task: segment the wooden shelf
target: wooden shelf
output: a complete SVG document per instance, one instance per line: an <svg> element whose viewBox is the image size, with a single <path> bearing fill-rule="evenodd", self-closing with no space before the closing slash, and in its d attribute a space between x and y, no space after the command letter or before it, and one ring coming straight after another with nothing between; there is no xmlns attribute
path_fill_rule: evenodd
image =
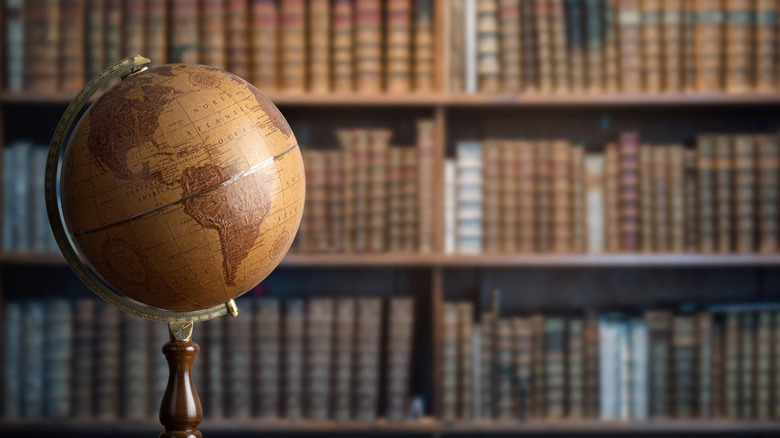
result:
<svg viewBox="0 0 780 438"><path fill-rule="evenodd" d="M381 420L375 422L300 421L274 420L269 421L249 420L205 420L199 427L205 434L222 432L237 433L299 433L322 434L345 433L376 433L409 435L474 434L621 434L634 433L657 434L671 433L688 434L715 434L780 433L780 422L766 421L739 421L719 420L711 421L689 420L657 420L634 422L572 420L550 421L483 421L444 423L425 417L421 421L392 423ZM0 422L0 433L28 433L41 434L65 432L90 434L109 433L119 431L136 434L151 434L162 430L161 424L149 421L69 421L55 420L25 421L5 420Z"/></svg>
<svg viewBox="0 0 780 438"><path fill-rule="evenodd" d="M780 93L702 93L612 94L555 94L501 93L495 94L475 93L471 94L461 93L378 93L368 94L354 93L328 94L269 92L268 97L279 106L327 107L353 107L370 106L374 107L413 106L467 107L474 106L530 106L534 107L555 106L702 106L765 105L780 104ZM0 96L0 104L66 104L76 95L71 92L15 92L1 91Z"/></svg>
<svg viewBox="0 0 780 438"><path fill-rule="evenodd" d="M600 254L495 254L463 255L388 253L369 254L288 254L279 266L288 268L305 267L315 267L330 268L353 267L452 268L458 267L507 268L540 267L561 268L572 267L597 268L710 267L780 267L780 254L624 254L620 253ZM65 265L64 257L57 253L22 253L6 252L0 254L0 264L11 265Z"/></svg>

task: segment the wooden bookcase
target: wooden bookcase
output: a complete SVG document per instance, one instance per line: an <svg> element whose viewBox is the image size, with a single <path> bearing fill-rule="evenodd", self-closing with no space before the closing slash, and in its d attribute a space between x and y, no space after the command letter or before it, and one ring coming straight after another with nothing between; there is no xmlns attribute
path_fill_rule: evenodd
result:
<svg viewBox="0 0 780 438"><path fill-rule="evenodd" d="M436 92L421 94L268 94L294 126L297 119L322 117L327 120L379 120L386 125L402 120L410 123L421 114L434 119L436 128L435 169L435 251L429 254L289 254L268 281L285 293L307 296L337 292L338 287L350 288L345 294L414 294L428 320L418 333L424 358L415 358L413 374L415 389L426 397L426 418L408 423L311 422L205 420L199 429L209 436L257 434L314 435L403 435L425 437L485 435L622 435L631 433L654 434L729 434L743 436L776 436L780 431L780 423L747 421L697 421L657 420L646 422L558 421L485 421L445 423L437 419L440 409L442 308L445 300L472 299L477 309L486 309L492 289L502 288L502 307L511 312L543 310L566 311L588 307L642 306L657 301L678 299L706 303L727 300L780 299L780 255L740 254L580 254L448 255L443 253L443 160L454 153L454 144L461 138L529 132L532 138L550 132L566 137L584 137L591 148L621 129L646 131L658 141L678 139L709 128L713 119L724 132L777 132L780 128L780 93L708 94L566 94L544 95L489 94L455 94L446 92L447 43L446 0L435 0ZM4 297L35 295L34 286L47 285L43 296L84 294L59 254L0 253L0 308ZM26 135L49 136L72 93L0 92L0 147ZM9 437L30 435L149 435L161 429L157 422L0 421L0 436ZM303 291L293 283L304 274L302 285L332 282L329 287ZM352 284L342 277L357 278ZM6 45L0 43L0 58ZM605 122L613 127L600 130ZM385 279L395 284L380 285ZM400 290L412 283L412 290Z"/></svg>

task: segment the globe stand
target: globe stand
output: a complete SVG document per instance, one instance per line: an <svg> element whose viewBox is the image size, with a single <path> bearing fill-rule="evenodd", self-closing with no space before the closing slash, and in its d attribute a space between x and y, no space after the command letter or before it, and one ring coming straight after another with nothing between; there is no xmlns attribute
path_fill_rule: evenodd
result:
<svg viewBox="0 0 780 438"><path fill-rule="evenodd" d="M192 379L192 366L200 347L190 340L192 335L193 323L169 323L171 340L163 346L162 351L169 365L169 378L160 409L159 419L165 430L158 436L162 438L202 438L202 434L196 429L202 419L202 411L201 404Z"/></svg>

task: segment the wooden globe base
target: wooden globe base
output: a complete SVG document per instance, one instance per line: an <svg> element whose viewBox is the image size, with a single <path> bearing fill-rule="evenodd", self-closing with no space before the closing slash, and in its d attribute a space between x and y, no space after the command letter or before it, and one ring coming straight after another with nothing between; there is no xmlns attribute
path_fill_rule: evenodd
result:
<svg viewBox="0 0 780 438"><path fill-rule="evenodd" d="M159 418L165 429L159 436L163 438L202 438L202 434L196 429L202 419L202 411L201 404L192 379L192 366L200 347L196 343L186 340L172 340L164 345L162 351L169 365L169 380L162 401Z"/></svg>

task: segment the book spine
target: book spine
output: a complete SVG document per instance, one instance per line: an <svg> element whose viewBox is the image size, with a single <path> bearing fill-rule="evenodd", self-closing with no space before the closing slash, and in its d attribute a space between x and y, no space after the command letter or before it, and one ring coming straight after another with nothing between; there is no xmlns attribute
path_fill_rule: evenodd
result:
<svg viewBox="0 0 780 438"><path fill-rule="evenodd" d="M169 367L165 356L161 351L161 347L170 340L170 331L166 323L158 322L150 322L148 329L147 349L148 363L148 367L147 413L146 418L154 418L159 415L160 406L158 406L163 397L166 390L169 376ZM193 364L193 379L196 389L201 391L205 390L205 385L201 384L203 380L204 372L204 367L202 362L199 360Z"/></svg>
<svg viewBox="0 0 780 438"><path fill-rule="evenodd" d="M707 312L702 312L696 316L698 352L697 357L697 376L696 387L698 388L697 407L696 416L701 419L708 419L712 417L712 413L711 409L713 397L712 396L712 371L713 353L712 349L713 339L712 315Z"/></svg>
<svg viewBox="0 0 780 438"><path fill-rule="evenodd" d="M581 253L585 252L587 247L587 237L586 232L587 228L586 217L586 201L584 189L584 146L582 142L576 142L571 149L571 170L572 192L572 218L573 222L572 239L572 248L574 252Z"/></svg>
<svg viewBox="0 0 780 438"><path fill-rule="evenodd" d="M606 3L601 0L585 0L585 13L586 55L587 77L587 88L589 92L600 92L604 87L604 80L605 76L604 67L604 42L605 32L604 13L603 9Z"/></svg>
<svg viewBox="0 0 780 438"><path fill-rule="evenodd" d="M757 218L759 253L773 253L778 251L778 189L780 182L780 148L777 135L765 135L756 137L757 158L755 163L757 170L756 174L757 180Z"/></svg>
<svg viewBox="0 0 780 438"><path fill-rule="evenodd" d="M225 21L226 33L225 39L226 45L226 66L228 71L242 78L249 78L249 61L248 56L249 40L248 17L248 0L227 0L226 7Z"/></svg>
<svg viewBox="0 0 780 438"><path fill-rule="evenodd" d="M585 417L585 367L586 359L585 355L584 320L580 317L575 317L568 320L566 339L566 383L565 387L566 403L566 413L569 418L577 419L581 419Z"/></svg>
<svg viewBox="0 0 780 438"><path fill-rule="evenodd" d="M756 0L755 5L755 25L754 30L755 52L753 67L755 78L755 87L757 91L762 92L772 91L776 89L777 83L777 67L776 63L778 34L778 9L780 6L775 0Z"/></svg>
<svg viewBox="0 0 780 438"><path fill-rule="evenodd" d="M482 203L482 143L468 141L457 144L457 176L458 184L456 196L457 200L457 244L458 252L465 253L478 253L482 251L483 243L482 224L483 226Z"/></svg>
<svg viewBox="0 0 780 438"><path fill-rule="evenodd" d="M619 209L618 196L619 187L618 183L619 167L619 163L616 143L612 142L607 144L604 152L605 160L605 222L606 248L607 252L617 252L619 249L619 239L618 226L619 218L618 213Z"/></svg>
<svg viewBox="0 0 780 438"><path fill-rule="evenodd" d="M635 132L621 133L618 145L618 183L619 187L618 198L618 226L620 250L624 252L637 252L640 247L639 227L640 223L639 204L639 135Z"/></svg>
<svg viewBox="0 0 780 438"><path fill-rule="evenodd" d="M494 418L493 402L494 397L495 365L494 355L495 339L495 328L496 324L495 317L489 313L483 313L481 319L478 356L479 358L479 363L478 367L479 371L477 375L479 391L478 398L478 408L479 410L477 418L482 419L490 419Z"/></svg>
<svg viewBox="0 0 780 438"><path fill-rule="evenodd" d="M95 351L96 355L94 374L95 395L94 393L95 418L102 420L116 421L119 417L120 395L120 326L121 316L118 309L107 303L100 301L95 308Z"/></svg>
<svg viewBox="0 0 780 438"><path fill-rule="evenodd" d="M354 220L353 225L354 239L353 243L355 252L366 252L369 248L369 234L370 212L369 208L370 194L370 182L371 178L370 169L370 131L365 129L354 129L352 136L353 145L352 149L354 204Z"/></svg>
<svg viewBox="0 0 780 438"><path fill-rule="evenodd" d="M431 92L434 88L434 71L435 67L434 44L434 17L433 2L430 0L415 0L414 4L413 33L413 51L412 55L413 67L413 76L414 90L418 92Z"/></svg>
<svg viewBox="0 0 780 438"><path fill-rule="evenodd" d="M671 416L669 394L671 387L669 380L671 364L671 343L672 315L665 311L650 311L645 314L649 332L649 353L650 415L654 418L667 418Z"/></svg>
<svg viewBox="0 0 780 438"><path fill-rule="evenodd" d="M331 51L330 44L331 26L330 9L330 4L329 0L316 0L308 2L308 77L309 91L315 93L326 93L330 91L330 70L331 62L330 57Z"/></svg>
<svg viewBox="0 0 780 438"><path fill-rule="evenodd" d="M204 362L204 381L205 391L203 403L203 408L204 414L211 418L222 418L225 414L225 398L223 378L224 333L224 319L217 319L206 322L203 326L205 333L204 339L206 344Z"/></svg>
<svg viewBox="0 0 780 438"><path fill-rule="evenodd" d="M502 90L508 92L516 92L521 89L522 79L521 69L522 65L521 58L521 52L520 0L500 0L499 5L500 45L500 64L501 80Z"/></svg>
<svg viewBox="0 0 780 438"><path fill-rule="evenodd" d="M465 23L466 22L465 11L466 1L458 2L447 2L447 13L446 17L447 21L448 36L448 43L447 47L449 56L448 63L447 91L454 93L465 92L465 64L466 46ZM415 23L415 40L417 33L417 27ZM415 51L415 60L417 57L417 51Z"/></svg>
<svg viewBox="0 0 780 438"><path fill-rule="evenodd" d="M568 54L567 58L569 74L569 80L572 92L583 92L586 87L586 44L584 12L585 6L581 0L565 0L565 29L568 45Z"/></svg>
<svg viewBox="0 0 780 438"><path fill-rule="evenodd" d="M670 252L677 253L682 253L685 249L685 166L685 151L682 144L673 144L668 147L668 162L669 216L668 221L669 231L668 235L669 239L668 247Z"/></svg>
<svg viewBox="0 0 780 438"><path fill-rule="evenodd" d="M725 62L724 68L725 90L729 92L744 92L752 89L752 72L755 43L753 39L754 27L754 2L750 0L724 0L724 7L724 41L723 54Z"/></svg>
<svg viewBox="0 0 780 438"><path fill-rule="evenodd" d="M661 0L641 0L640 4L641 18L640 36L641 42L641 66L643 91L656 93L662 91L662 80L663 76L662 61L662 29L663 17Z"/></svg>
<svg viewBox="0 0 780 438"><path fill-rule="evenodd" d="M457 172L455 160L447 157L444 162L444 252L447 254L452 254L456 252L457 221L456 217L457 205L456 197L457 187Z"/></svg>
<svg viewBox="0 0 780 438"><path fill-rule="evenodd" d="M685 192L684 196L685 210L685 228L684 232L685 236L685 251L691 253L696 252L698 247L698 231L697 226L698 222L697 211L697 158L696 151L691 149L686 149L684 152L685 167L684 172L684 188Z"/></svg>
<svg viewBox="0 0 780 438"><path fill-rule="evenodd" d="M757 325L755 337L755 376L754 380L755 384L755 418L764 421L768 420L772 418L772 356L772 310L760 310L757 316Z"/></svg>
<svg viewBox="0 0 780 438"><path fill-rule="evenodd" d="M108 64L106 47L107 41L107 4L110 3L103 0L89 0L87 5L86 28L86 74L88 78L92 78L98 75Z"/></svg>
<svg viewBox="0 0 780 438"><path fill-rule="evenodd" d="M604 0L604 87L606 92L613 93L618 92L621 88L620 44L618 38L620 33L618 0Z"/></svg>
<svg viewBox="0 0 780 438"><path fill-rule="evenodd" d="M425 119L418 119L417 124L417 155L416 192L418 196L416 209L412 206L411 211L416 210L419 216L415 218L418 224L417 237L419 241L419 252L424 253L429 253L433 251L434 231L433 227L434 203L434 167L435 145L435 124L433 120Z"/></svg>
<svg viewBox="0 0 780 438"><path fill-rule="evenodd" d="M459 317L458 304L451 302L445 302L442 319L443 323L442 338L441 377L441 413L442 419L446 422L451 422L456 420L459 416L459 405L458 401L459 385L459 372L458 368L459 360L459 332L458 321Z"/></svg>
<svg viewBox="0 0 780 438"><path fill-rule="evenodd" d="M716 243L715 177L716 172L714 136L700 135L697 139L697 183L698 249L700 253L715 253Z"/></svg>
<svg viewBox="0 0 780 438"><path fill-rule="evenodd" d="M255 404L254 417L265 419L279 419L279 406L280 354L281 350L280 339L280 304L278 300L269 298L261 298L253 302L253 323L252 334L253 349L252 353L255 370L254 377L254 392Z"/></svg>
<svg viewBox="0 0 780 438"><path fill-rule="evenodd" d="M104 28L105 32L104 37L105 43L104 47L105 53L105 61L103 65L99 67L98 73L103 71L105 67L116 61L121 59L122 53L122 7L121 0L105 0L105 24ZM176 37L172 30L177 28L172 23L172 28L171 45ZM188 13L182 10L184 17L180 17L186 21ZM180 10L171 8L171 13L176 12ZM193 10L196 10L196 5L192 5ZM194 32L195 36L198 32Z"/></svg>
<svg viewBox="0 0 780 438"><path fill-rule="evenodd" d="M772 373L775 377L772 388L774 396L773 401L772 414L774 419L780 418L780 390L780 381L777 377L780 372L780 310L775 310L773 313L773 327L772 354L773 358L772 369Z"/></svg>
<svg viewBox="0 0 780 438"><path fill-rule="evenodd" d="M710 365L710 391L711 401L709 409L712 417L716 419L724 418L724 366L725 362L724 353L725 349L724 344L724 328L723 319L718 315L713 315L712 320L711 358Z"/></svg>
<svg viewBox="0 0 780 438"><path fill-rule="evenodd" d="M567 253L572 251L572 234L573 224L571 162L571 146L567 140L557 140L550 143L551 185L552 201L551 199L552 239L551 250L555 253Z"/></svg>
<svg viewBox="0 0 780 438"><path fill-rule="evenodd" d="M252 400L252 368L251 364L252 330L252 321L251 313L241 318L233 318L226 320L224 328L226 353L223 359L223 367L225 383L226 401L226 411L230 418L239 419L247 419L251 416Z"/></svg>
<svg viewBox="0 0 780 438"><path fill-rule="evenodd" d="M531 335L531 349L532 373L530 389L530 403L531 407L530 416L531 419L542 419L546 418L546 398L547 392L545 386L547 376L545 346L546 342L545 335L545 317L540 314L535 314L530 317Z"/></svg>
<svg viewBox="0 0 780 438"><path fill-rule="evenodd" d="M305 326L305 368L306 418L314 420L325 420L330 418L330 399L332 352L332 334L334 323L334 304L332 299L324 298L314 298L308 302Z"/></svg>
<svg viewBox="0 0 780 438"><path fill-rule="evenodd" d="M531 410L531 399L530 394L532 375L532 355L531 332L530 319L526 317L521 318L512 318L512 322L514 334L515 358L514 365L515 373L516 389L515 418L522 420L527 420Z"/></svg>
<svg viewBox="0 0 780 438"><path fill-rule="evenodd" d="M673 395L675 417L682 419L691 419L697 414L696 403L696 382L695 378L696 362L696 321L695 316L675 316L673 320L673 336L672 340L673 348L674 374L673 380L674 396Z"/></svg>
<svg viewBox="0 0 780 438"><path fill-rule="evenodd" d="M628 335L631 379L629 391L630 391L630 415L632 420L645 421L649 419L649 404L648 399L649 393L649 330L646 322L638 318L632 318L628 323Z"/></svg>
<svg viewBox="0 0 780 438"><path fill-rule="evenodd" d="M621 91L631 93L636 93L642 91L641 58L642 49L641 40L641 30L642 18L639 0L617 0L617 14L620 70Z"/></svg>
<svg viewBox="0 0 780 438"><path fill-rule="evenodd" d="M536 159L535 148L532 142L525 141L521 141L517 143L518 154L518 158L516 162L516 167L518 198L517 212L518 224L518 228L517 233L519 237L518 246L520 252L525 253L533 253L536 249L536 214L538 210L537 198L536 175Z"/></svg>
<svg viewBox="0 0 780 438"><path fill-rule="evenodd" d="M24 313L21 323L21 353L20 357L21 371L21 378L20 382L22 390L20 404L20 412L22 417L26 419L41 419L44 413L44 382L45 364L44 360L45 350L45 341L44 330L45 314L44 303L40 301L30 301L24 303Z"/></svg>
<svg viewBox="0 0 780 438"><path fill-rule="evenodd" d="M85 84L85 58L86 0L62 0L60 7L60 20L59 29L60 33L58 37L60 45L59 50L59 89L72 92L80 91ZM139 48L138 53L143 48Z"/></svg>
<svg viewBox="0 0 780 438"><path fill-rule="evenodd" d="M683 91L688 92L696 91L697 87L697 70L698 66L697 49L698 44L697 33L697 5L692 1L685 1L682 7L682 44L681 48L682 54L682 81Z"/></svg>
<svg viewBox="0 0 780 438"><path fill-rule="evenodd" d="M683 56L683 49L684 9L683 0L662 0L661 5L662 11L661 38L663 50L662 60L663 62L662 72L663 76L663 90L669 92L679 92L683 90L682 71L684 63Z"/></svg>
<svg viewBox="0 0 780 438"><path fill-rule="evenodd" d="M524 92L535 91L539 85L539 77L538 75L540 67L538 63L537 46L537 17L535 16L537 5L536 1L520 1L520 7L521 11L520 15L521 49L521 69L523 82L522 83Z"/></svg>
<svg viewBox="0 0 780 438"><path fill-rule="evenodd" d="M389 302L389 312L387 338L387 416L388 421L403 421L406 415L411 366L412 344L414 321L414 300L410 298L392 298Z"/></svg>
<svg viewBox="0 0 780 438"><path fill-rule="evenodd" d="M95 325L95 309L96 301L92 299L79 299L74 304L74 322L73 333L74 337L73 350L73 402L72 417L79 419L88 419L92 417L94 411L93 407L94 375L96 371L93 367L93 358L95 354L95 340L96 336Z"/></svg>
<svg viewBox="0 0 780 438"><path fill-rule="evenodd" d="M621 360L619 352L619 328L620 322L611 314L599 315L598 326L599 352L599 419L604 420L617 420L619 416L621 372Z"/></svg>
<svg viewBox="0 0 780 438"><path fill-rule="evenodd" d="M516 169L518 166L518 150L517 143L512 141L502 141L499 167L500 183L500 229L501 243L500 248L503 253L516 253L518 248L518 198L519 198Z"/></svg>
<svg viewBox="0 0 780 438"><path fill-rule="evenodd" d="M513 395L516 389L513 384L512 362L513 362L512 328L510 320L506 318L498 318L495 322L495 331L494 338L495 344L493 350L494 361L493 390L494 395L493 402L493 410L494 418L500 420L504 420L512 418L512 411Z"/></svg>
<svg viewBox="0 0 780 438"><path fill-rule="evenodd" d="M363 93L379 93L382 89L382 38L382 3L378 0L355 0L355 73L357 91Z"/></svg>
<svg viewBox="0 0 780 438"><path fill-rule="evenodd" d="M640 178L639 188L640 192L639 198L641 211L640 216L641 251L645 253L649 253L653 252L655 241L655 216L656 212L654 208L655 202L654 196L656 176L656 168L654 164L654 152L655 148L650 144L644 143L640 146L639 162L640 168L639 174Z"/></svg>
<svg viewBox="0 0 780 438"><path fill-rule="evenodd" d="M752 312L745 312L740 315L739 353L739 371L740 375L739 379L740 383L739 392L739 417L743 420L751 420L755 418L755 347L754 345L756 333L756 315Z"/></svg>
<svg viewBox="0 0 780 438"><path fill-rule="evenodd" d="M353 80L353 51L354 47L353 34L353 5L351 0L334 0L332 8L332 21L333 37L332 44L333 48L332 61L332 87L334 92L341 93L352 92L354 87Z"/></svg>
<svg viewBox="0 0 780 438"><path fill-rule="evenodd" d="M48 221L46 210L44 177L46 163L48 152L48 148L40 144L35 144L31 151L31 156L29 161L30 195L29 199L30 207L30 250L36 252L43 252L48 250L50 245L49 239L52 234Z"/></svg>
<svg viewBox="0 0 780 438"><path fill-rule="evenodd" d="M121 366L120 389L122 397L121 404L121 418L131 420L141 420L145 418L148 411L148 354L148 345L148 322L124 312L121 316L121 342L122 348L120 353Z"/></svg>
<svg viewBox="0 0 780 438"><path fill-rule="evenodd" d="M5 55L6 59L5 70L5 79L6 77L5 89L9 91L22 91L24 88L25 63L24 40L24 26L23 5L22 0L5 0L4 5L4 21Z"/></svg>
<svg viewBox="0 0 780 438"><path fill-rule="evenodd" d="M145 45L145 33L144 18L147 14L146 7L146 1L142 0L122 0L122 23L121 46L121 53L122 57L134 56L136 54L141 53Z"/></svg>
<svg viewBox="0 0 780 438"><path fill-rule="evenodd" d="M391 0L387 3L386 26L387 38L385 50L385 57L386 87L388 92L403 93L412 91L411 59L412 35L412 0Z"/></svg>
<svg viewBox="0 0 780 438"><path fill-rule="evenodd" d="M345 209L343 196L344 186L344 174L343 157L345 154L341 151L327 151L325 154L326 168L326 184L328 240L328 248L332 251L343 251L344 231L343 226ZM390 206L391 218L393 213L392 202Z"/></svg>
<svg viewBox="0 0 780 438"><path fill-rule="evenodd" d="M695 90L701 92L713 92L722 90L723 50L722 45L724 15L721 6L721 0L694 0L694 11L695 15L694 30L694 46Z"/></svg>
<svg viewBox="0 0 780 438"><path fill-rule="evenodd" d="M278 52L279 34L278 0L250 0L250 20L251 26L249 44L250 81L261 90L266 92L278 89L278 73L279 56ZM334 40L337 35L334 31Z"/></svg>
<svg viewBox="0 0 780 438"><path fill-rule="evenodd" d="M27 90L46 92L57 91L60 74L59 44L60 40L60 6L58 0L34 0L25 2L24 15L24 22L25 86Z"/></svg>
<svg viewBox="0 0 780 438"><path fill-rule="evenodd" d="M13 165L16 170L13 171L14 178L13 183L13 208L11 210L13 217L13 236L14 245L13 250L18 251L29 251L31 238L30 221L31 214L29 204L31 185L31 176L29 172L31 158L33 146L31 142L25 141L16 142L11 146L15 149L11 156L15 159Z"/></svg>
<svg viewBox="0 0 780 438"><path fill-rule="evenodd" d="M305 37L306 25L306 3L302 0L280 0L280 87L282 91L301 93L306 90L306 41Z"/></svg>
<svg viewBox="0 0 780 438"><path fill-rule="evenodd" d="M500 180L499 171L501 167L500 156L500 143L496 140L486 140L483 144L484 149L483 158L482 178L483 182L482 195L484 250L487 253L496 253L500 252L501 246L500 223L500 201L501 197L500 192Z"/></svg>
<svg viewBox="0 0 780 438"><path fill-rule="evenodd" d="M370 131L369 197L368 206L369 217L368 221L369 233L369 249L373 252L382 252L386 250L387 206L387 175L389 142L393 132L386 130L378 129Z"/></svg>
<svg viewBox="0 0 780 438"><path fill-rule="evenodd" d="M732 166L733 160L732 155L731 138L726 135L719 135L714 137L715 193L716 237L717 250L721 253L730 253L733 249L732 238L733 224L732 220L733 216L733 184L734 182Z"/></svg>
<svg viewBox="0 0 780 438"><path fill-rule="evenodd" d="M402 248L404 252L411 252L418 251L421 246L421 234L420 229L429 227L431 222L425 225L420 223L422 211L423 207L419 205L420 194L418 177L424 180L430 179L430 174L423 177L419 175L421 163L418 148L406 147L402 149L402 202L403 206L402 211ZM431 209L432 203L424 207L424 209Z"/></svg>
<svg viewBox="0 0 780 438"><path fill-rule="evenodd" d="M354 185L355 169L355 160L353 134L351 130L340 129L336 131L335 135L340 145L342 153L343 189L342 194L343 210L343 240L341 245L342 249L348 252L353 250L354 244L354 240L353 236L355 229L355 189Z"/></svg>
<svg viewBox="0 0 780 438"><path fill-rule="evenodd" d="M357 324L356 331L357 367L355 375L355 399L356 419L360 421L376 421L378 397L379 375L379 350L382 322L382 300L375 298L359 298L357 302Z"/></svg>
<svg viewBox="0 0 780 438"><path fill-rule="evenodd" d="M551 2L547 0L534 0L535 7L534 12L535 21L534 26L536 33L535 37L536 45L537 73L538 91L542 93L549 93L553 91L554 79L552 44Z"/></svg>
<svg viewBox="0 0 780 438"><path fill-rule="evenodd" d="M10 301L4 303L2 326L3 330L3 359L2 370L3 418L7 420L19 419L21 415L22 387L24 370L21 361L24 344L23 339L23 329L22 306L19 302Z"/></svg>
<svg viewBox="0 0 780 438"><path fill-rule="evenodd" d="M587 234L588 244L587 251L590 253L602 253L605 249L605 155L601 153L587 153L585 157L585 189L587 198L586 202L587 210Z"/></svg>
<svg viewBox="0 0 780 438"><path fill-rule="evenodd" d="M169 51L171 62L192 63L199 63L199 36L198 4L197 0L179 0L170 3L171 31L171 45Z"/></svg>
<svg viewBox="0 0 780 438"><path fill-rule="evenodd" d="M234 6L233 0L202 0L200 3L200 32L207 37L202 39L200 59L207 65L223 69L227 67L227 60L228 44L226 38L229 26L227 24L228 19L226 8ZM231 1L229 7L226 1Z"/></svg>
<svg viewBox="0 0 780 438"><path fill-rule="evenodd" d="M552 171L553 164L550 143L546 141L539 141L534 144L534 159L535 163L534 172L535 179L534 186L536 193L535 204L537 207L535 224L536 234L535 245L538 252L546 253L551 251L553 240L553 175Z"/></svg>
<svg viewBox="0 0 780 438"><path fill-rule="evenodd" d="M303 418L304 348L305 305L302 299L292 299L285 302L283 329L283 348L284 414L288 420L297 420Z"/></svg>
<svg viewBox="0 0 780 438"><path fill-rule="evenodd" d="M734 250L739 253L750 253L755 252L755 228L754 224L756 213L754 206L756 201L755 191L756 185L756 156L755 135L738 135L733 137L732 142L733 165L734 217Z"/></svg>
<svg viewBox="0 0 780 438"><path fill-rule="evenodd" d="M600 352L598 321L595 315L588 315L585 321L584 334L585 361L584 412L584 416L588 419L595 419L599 418L600 397L600 370L599 366Z"/></svg>
<svg viewBox="0 0 780 438"><path fill-rule="evenodd" d="M309 211L306 218L309 222L307 227L311 237L311 250L318 252L326 252L329 248L329 237L328 233L329 227L327 220L328 204L328 193L326 184L327 174L327 165L325 151L307 150L304 156L304 162L306 166L307 173L307 191L309 194L306 199Z"/></svg>
<svg viewBox="0 0 780 438"><path fill-rule="evenodd" d="M741 341L740 336L740 320L738 314L733 312L726 315L724 335L724 350L723 354L724 370L723 376L724 412L725 417L731 419L739 419L740 409L740 345Z"/></svg>
<svg viewBox="0 0 780 438"><path fill-rule="evenodd" d="M568 92L570 88L569 79L569 69L567 44L566 23L563 0L549 0L548 11L550 23L550 36L553 70L554 88L557 93L564 93Z"/></svg>
<svg viewBox="0 0 780 438"><path fill-rule="evenodd" d="M480 92L496 92L501 90L499 32L498 7L498 0L477 0L477 61L478 87Z"/></svg>
<svg viewBox="0 0 780 438"><path fill-rule="evenodd" d="M355 351L355 300L348 298L338 298L335 304L334 360L333 369L333 418L338 421L345 421L353 418L353 407L351 397L353 390L353 378Z"/></svg>
<svg viewBox="0 0 780 438"><path fill-rule="evenodd" d="M147 12L144 25L146 34L144 40L144 55L151 60L153 65L161 65L167 63L168 59L167 46L168 48L168 4L166 0L147 0Z"/></svg>

